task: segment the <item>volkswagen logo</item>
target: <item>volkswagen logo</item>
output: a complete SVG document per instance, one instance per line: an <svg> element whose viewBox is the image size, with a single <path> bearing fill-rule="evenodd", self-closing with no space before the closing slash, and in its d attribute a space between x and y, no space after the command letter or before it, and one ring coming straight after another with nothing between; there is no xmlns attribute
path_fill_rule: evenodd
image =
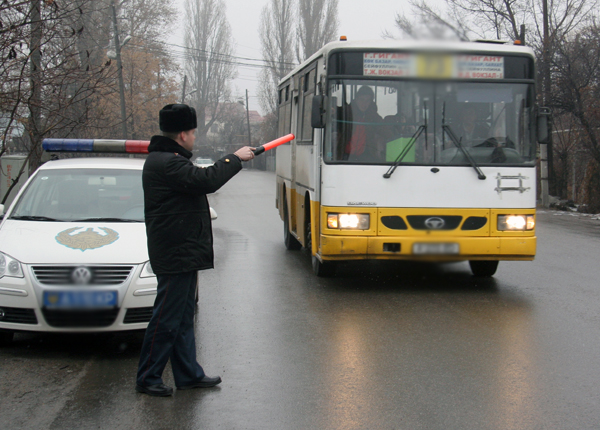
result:
<svg viewBox="0 0 600 430"><path fill-rule="evenodd" d="M0 308L0 320L4 319L5 315L6 315L4 309Z"/></svg>
<svg viewBox="0 0 600 430"><path fill-rule="evenodd" d="M432 230L438 230L443 228L445 224L445 222L442 218L438 217L431 217L426 219L424 223L426 227Z"/></svg>
<svg viewBox="0 0 600 430"><path fill-rule="evenodd" d="M90 283L92 278L92 273L88 268L84 267L78 267L72 272L71 277L73 282L78 285L86 285Z"/></svg>

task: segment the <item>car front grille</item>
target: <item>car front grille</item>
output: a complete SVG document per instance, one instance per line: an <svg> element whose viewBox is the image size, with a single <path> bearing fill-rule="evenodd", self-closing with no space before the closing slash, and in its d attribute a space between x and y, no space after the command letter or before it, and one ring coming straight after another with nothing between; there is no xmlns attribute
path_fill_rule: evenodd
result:
<svg viewBox="0 0 600 430"><path fill-rule="evenodd" d="M0 306L0 322L16 323L23 324L37 324L37 318L33 309L8 307Z"/></svg>
<svg viewBox="0 0 600 430"><path fill-rule="evenodd" d="M64 266L42 265L32 266L35 277L41 284L48 285L82 285L75 283L73 275L74 271L83 267L89 270L91 276L88 285L117 285L126 281L134 266L123 266L119 265L111 266Z"/></svg>
<svg viewBox="0 0 600 430"><path fill-rule="evenodd" d="M113 324L119 312L118 308L105 309L99 310L59 310L43 308L42 313L47 323L51 326L65 328L73 328L107 327Z"/></svg>
<svg viewBox="0 0 600 430"><path fill-rule="evenodd" d="M127 309L127 312L124 319L123 323L127 324L140 323L145 323L149 322L152 316L153 312L153 307L142 307L140 308L131 308Z"/></svg>

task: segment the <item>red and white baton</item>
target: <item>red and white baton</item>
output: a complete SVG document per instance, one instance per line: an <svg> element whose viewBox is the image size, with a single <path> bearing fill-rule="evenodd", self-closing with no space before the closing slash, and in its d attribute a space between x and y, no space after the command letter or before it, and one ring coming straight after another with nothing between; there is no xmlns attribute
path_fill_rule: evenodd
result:
<svg viewBox="0 0 600 430"><path fill-rule="evenodd" d="M261 154L266 151L272 149L285 143L289 142L295 138L295 134L289 134L287 135L279 138L264 144L252 151L256 155L257 155Z"/></svg>

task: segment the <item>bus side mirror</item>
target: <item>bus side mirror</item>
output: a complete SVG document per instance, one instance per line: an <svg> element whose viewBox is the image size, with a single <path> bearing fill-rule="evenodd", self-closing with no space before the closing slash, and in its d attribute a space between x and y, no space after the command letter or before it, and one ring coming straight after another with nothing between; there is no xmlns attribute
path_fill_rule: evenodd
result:
<svg viewBox="0 0 600 430"><path fill-rule="evenodd" d="M325 106L327 101L326 96L322 95L315 95L312 101L311 124L312 128L325 128Z"/></svg>
<svg viewBox="0 0 600 430"><path fill-rule="evenodd" d="M537 122L537 141L541 144L546 144L549 142L550 134L549 130L550 122L550 109L548 108L542 107L538 109Z"/></svg>

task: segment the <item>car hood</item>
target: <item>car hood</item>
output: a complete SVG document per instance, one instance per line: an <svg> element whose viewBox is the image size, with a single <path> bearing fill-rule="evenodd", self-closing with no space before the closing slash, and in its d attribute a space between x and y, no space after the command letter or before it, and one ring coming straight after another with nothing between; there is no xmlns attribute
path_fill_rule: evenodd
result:
<svg viewBox="0 0 600 430"><path fill-rule="evenodd" d="M0 230L0 251L26 264L138 264L148 260L145 224L141 222L131 223L48 222L26 221L16 221L8 219L4 221Z"/></svg>

